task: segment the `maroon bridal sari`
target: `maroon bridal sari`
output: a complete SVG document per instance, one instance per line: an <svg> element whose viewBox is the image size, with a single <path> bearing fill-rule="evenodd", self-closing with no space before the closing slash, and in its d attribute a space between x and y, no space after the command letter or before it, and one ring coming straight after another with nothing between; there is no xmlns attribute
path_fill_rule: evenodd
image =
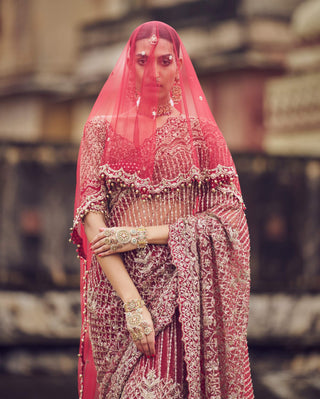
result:
<svg viewBox="0 0 320 399"><path fill-rule="evenodd" d="M211 114L187 53L174 30L167 25L157 22L150 22L139 27L134 31L117 64L101 92L86 124L79 154L75 214L72 238L77 245L81 268L82 329L79 356L79 396L86 399L183 398L253 398L246 337L249 301L249 237L237 174L225 141ZM146 226L169 225L169 245L152 245L122 254L125 266L152 316L156 335L156 358L148 358L138 351L127 330L121 299L116 294L89 248L82 222L88 212L102 212L107 226ZM145 68L144 83L154 75L153 55L161 37L172 43L174 58L182 60L179 71L180 101L174 107L180 112L163 116L160 123L155 116L148 118L141 114L147 100L150 110L157 110L157 96L144 95L144 84L139 86L139 101L132 88L135 81L134 50L136 41L150 37L150 50Z"/></svg>

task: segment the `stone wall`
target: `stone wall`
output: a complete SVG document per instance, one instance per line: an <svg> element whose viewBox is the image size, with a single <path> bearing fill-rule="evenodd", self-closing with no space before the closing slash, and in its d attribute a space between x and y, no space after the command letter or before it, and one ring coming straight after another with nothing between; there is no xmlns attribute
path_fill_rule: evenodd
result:
<svg viewBox="0 0 320 399"><path fill-rule="evenodd" d="M58 142L79 141L84 123L94 99L116 62L125 43L136 26L148 20L160 20L170 24L177 29L197 70L215 117L227 137L228 143L235 151L263 150L265 127L263 123L263 90L268 79L283 73L286 63L286 55L294 44L294 36L290 27L290 16L295 7L303 0L287 0L280 3L265 0L257 2L248 1L160 0L155 1L143 0L128 1L102 0L91 1L83 0L55 0L30 0L20 1L2 0L0 7L0 46L1 50L0 73L0 138L14 139L18 142L35 142L39 141Z"/></svg>

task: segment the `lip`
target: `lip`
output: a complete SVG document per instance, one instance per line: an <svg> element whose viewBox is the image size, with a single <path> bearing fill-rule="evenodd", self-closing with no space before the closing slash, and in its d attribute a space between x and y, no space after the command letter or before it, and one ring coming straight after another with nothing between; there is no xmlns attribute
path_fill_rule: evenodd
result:
<svg viewBox="0 0 320 399"><path fill-rule="evenodd" d="M160 84L145 84L144 86L148 88L153 88L155 89L160 88L163 86Z"/></svg>

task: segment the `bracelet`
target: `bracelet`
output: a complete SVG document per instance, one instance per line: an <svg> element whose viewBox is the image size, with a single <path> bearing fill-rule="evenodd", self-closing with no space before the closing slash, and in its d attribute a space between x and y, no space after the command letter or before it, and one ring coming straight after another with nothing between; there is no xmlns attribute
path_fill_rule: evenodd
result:
<svg viewBox="0 0 320 399"><path fill-rule="evenodd" d="M104 234L106 237L104 241L106 244L111 245L111 250L115 250L129 243L136 245L140 249L146 248L147 242L147 231L145 227L142 226L138 228L133 228L129 231L125 229L121 229L117 230L113 229L105 229Z"/></svg>
<svg viewBox="0 0 320 399"><path fill-rule="evenodd" d="M135 299L128 301L123 304L125 312L130 312L135 311L142 308L145 304L143 300L141 299Z"/></svg>
<svg viewBox="0 0 320 399"><path fill-rule="evenodd" d="M142 226L136 229L138 233L137 244L138 249L142 249L145 248L148 242L147 241L147 231L145 227Z"/></svg>

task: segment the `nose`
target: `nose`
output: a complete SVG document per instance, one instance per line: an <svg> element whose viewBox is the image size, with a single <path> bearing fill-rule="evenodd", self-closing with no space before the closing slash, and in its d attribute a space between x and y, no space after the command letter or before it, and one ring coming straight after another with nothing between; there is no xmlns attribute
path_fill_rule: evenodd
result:
<svg viewBox="0 0 320 399"><path fill-rule="evenodd" d="M155 63L154 68L154 75L157 82L158 82L160 78L159 69L157 63Z"/></svg>
<svg viewBox="0 0 320 399"><path fill-rule="evenodd" d="M148 65L150 65L149 69L147 69L145 70L146 74L145 79L145 83L153 85L154 83L159 84L160 82L160 74L159 67L155 61Z"/></svg>

